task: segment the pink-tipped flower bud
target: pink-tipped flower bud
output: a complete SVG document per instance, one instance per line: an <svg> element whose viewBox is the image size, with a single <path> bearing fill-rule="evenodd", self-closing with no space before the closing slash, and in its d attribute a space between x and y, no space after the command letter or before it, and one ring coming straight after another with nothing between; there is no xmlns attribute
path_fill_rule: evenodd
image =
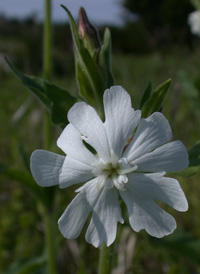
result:
<svg viewBox="0 0 200 274"><path fill-rule="evenodd" d="M101 46L99 36L97 31L95 27L89 22L85 9L82 6L79 11L78 28L79 35L83 42L85 47L87 48L89 52L92 57L95 57L96 53L98 53L100 49Z"/></svg>

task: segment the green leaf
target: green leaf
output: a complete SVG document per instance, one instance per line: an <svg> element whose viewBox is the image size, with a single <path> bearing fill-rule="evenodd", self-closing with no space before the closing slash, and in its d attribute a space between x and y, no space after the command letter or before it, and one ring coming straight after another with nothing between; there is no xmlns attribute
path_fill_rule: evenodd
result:
<svg viewBox="0 0 200 274"><path fill-rule="evenodd" d="M183 170L184 171L172 172L168 173L173 176L176 175L181 176L186 178L194 176L195 174L199 172L200 168L199 166L195 167L189 167Z"/></svg>
<svg viewBox="0 0 200 274"><path fill-rule="evenodd" d="M86 48L85 48L83 43L79 36L77 26L70 12L65 6L61 5L68 15L70 23L71 29L72 34L75 47L76 61L76 69L78 85L79 85L80 95L84 97L88 102L88 103L92 105L98 110L99 107L102 108L102 100L104 91L106 87L104 80L103 75L98 67L94 62L94 61Z"/></svg>
<svg viewBox="0 0 200 274"><path fill-rule="evenodd" d="M93 96L94 89L93 88L91 85L89 78L87 77L87 73L83 70L81 65L76 58L76 78L79 84L80 95L84 98L85 98L87 102L91 104L91 105L96 107L96 98L94 97Z"/></svg>
<svg viewBox="0 0 200 274"><path fill-rule="evenodd" d="M192 167L200 166L200 141L199 141L188 151L189 155L189 166Z"/></svg>
<svg viewBox="0 0 200 274"><path fill-rule="evenodd" d="M189 233L176 231L172 234L162 239L150 238L152 244L153 244L162 248L165 248L171 252L173 252L177 254L193 261L199 263L200 253L200 240L196 238L190 234Z"/></svg>
<svg viewBox="0 0 200 274"><path fill-rule="evenodd" d="M72 96L66 90L51 83L43 79L26 75L20 72L6 59L7 62L10 67L16 76L22 81L23 85L31 91L45 106L50 113L51 115L52 122L62 127L63 129L68 123L67 118L67 114L68 110L72 107L77 100Z"/></svg>
<svg viewBox="0 0 200 274"><path fill-rule="evenodd" d="M114 80L112 72L111 64L112 48L111 41L111 37L110 30L107 28L106 27L104 34L104 39L103 44L100 51L100 63L103 70L103 72L106 84L106 87L109 88L114 85Z"/></svg>
<svg viewBox="0 0 200 274"><path fill-rule="evenodd" d="M160 110L160 109L162 105L166 95L169 89L171 83L171 79L170 79L164 83L157 88L153 93L151 96L146 102L143 107L142 112L142 117L147 117L153 113Z"/></svg>
<svg viewBox="0 0 200 274"><path fill-rule="evenodd" d="M194 175L199 172L200 168L200 141L199 141L188 151L189 157L189 167L182 171L177 172L173 172L173 174L178 175L185 177L190 177Z"/></svg>
<svg viewBox="0 0 200 274"><path fill-rule="evenodd" d="M152 90L152 86L151 82L149 82L143 94L142 98L140 102L139 109L142 109L147 100L150 98Z"/></svg>

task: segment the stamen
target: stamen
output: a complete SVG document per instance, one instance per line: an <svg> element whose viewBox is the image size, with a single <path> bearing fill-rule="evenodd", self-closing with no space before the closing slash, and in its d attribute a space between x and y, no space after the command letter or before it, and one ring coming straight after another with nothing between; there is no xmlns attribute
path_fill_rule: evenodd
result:
<svg viewBox="0 0 200 274"><path fill-rule="evenodd" d="M123 186L128 182L128 180L127 176L123 175L118 176L115 174L113 174L112 179L115 186L115 187L121 191L125 191L127 189Z"/></svg>
<svg viewBox="0 0 200 274"><path fill-rule="evenodd" d="M117 168L118 164L118 158L114 152L115 151L111 150L111 160L113 168Z"/></svg>
<svg viewBox="0 0 200 274"><path fill-rule="evenodd" d="M133 171L137 170L138 166L136 164L135 166L125 169L120 169L118 170L118 174L122 174L121 175L133 172Z"/></svg>
<svg viewBox="0 0 200 274"><path fill-rule="evenodd" d="M125 175L119 175L118 178L118 182L119 180L120 184L126 184L128 181L128 177Z"/></svg>

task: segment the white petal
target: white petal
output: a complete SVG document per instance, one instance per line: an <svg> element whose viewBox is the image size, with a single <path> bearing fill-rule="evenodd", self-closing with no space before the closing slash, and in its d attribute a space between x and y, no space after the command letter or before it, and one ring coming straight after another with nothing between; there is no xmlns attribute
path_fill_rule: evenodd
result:
<svg viewBox="0 0 200 274"><path fill-rule="evenodd" d="M89 181L82 186L78 189L75 191L77 192L81 191L85 196L89 205L93 208L95 205L99 197L99 196L103 190L104 186L105 186L106 178L105 176L98 176L100 177L95 177L95 178Z"/></svg>
<svg viewBox="0 0 200 274"><path fill-rule="evenodd" d="M80 132L70 123L64 130L61 135L58 139L57 144L67 155L64 162L60 175L60 187L63 188L82 182L88 181L94 177L92 170L93 169L92 164L96 163L98 158L87 149L83 143Z"/></svg>
<svg viewBox="0 0 200 274"><path fill-rule="evenodd" d="M66 157L61 170L59 177L60 188L65 188L78 183L85 182L93 178L94 176L94 174L92 172L93 167L69 157Z"/></svg>
<svg viewBox="0 0 200 274"><path fill-rule="evenodd" d="M179 171L185 169L188 165L189 164L187 151L185 147L181 141L175 141L166 144L158 148L152 152L146 154L138 158L131 162L130 163L131 166L137 165L138 168L137 171L147 172L172 171Z"/></svg>
<svg viewBox="0 0 200 274"><path fill-rule="evenodd" d="M155 237L160 238L166 235L170 234L174 231L176 227L176 223L174 218L169 214L163 210L153 201L147 198L147 196L142 195L138 192L129 190L121 192L119 193L127 206L129 214L129 221L131 226L133 230L137 232L141 230L141 229L145 229L148 234Z"/></svg>
<svg viewBox="0 0 200 274"><path fill-rule="evenodd" d="M97 157L90 152L85 146L83 143L80 132L71 124L69 124L63 131L57 141L57 145L71 158L72 158L88 165L92 164L96 161Z"/></svg>
<svg viewBox="0 0 200 274"><path fill-rule="evenodd" d="M132 141L126 150L124 154L124 158L125 156L129 162L153 150L161 145L166 143L171 140L172 136L172 132L169 124L167 120L162 113L161 113L155 112L157 113L154 113L146 119L141 119L138 128L134 137Z"/></svg>
<svg viewBox="0 0 200 274"><path fill-rule="evenodd" d="M43 150L37 150L32 153L31 158L30 168L34 178L39 185L45 187L47 187L59 184L59 176L65 157L54 153Z"/></svg>
<svg viewBox="0 0 200 274"><path fill-rule="evenodd" d="M177 210L180 211L187 211L188 207L188 203L184 193L181 187L176 179L171 178L163 177L161 173L144 174L136 173L132 173L128 175L128 180L129 188L133 191L135 190L148 197L155 201L160 201L165 203Z"/></svg>
<svg viewBox="0 0 200 274"><path fill-rule="evenodd" d="M62 215L58 221L58 225L61 232L65 238L70 239L74 239L78 237L84 225L89 214L92 209L87 202L87 201L85 197L86 196L81 193L79 193L72 201Z"/></svg>
<svg viewBox="0 0 200 274"><path fill-rule="evenodd" d="M134 131L140 119L141 114L140 110L136 111L132 108L130 95L120 86L114 86L105 91L103 99L104 99L105 118L105 125L107 132L107 134L109 141L110 148L114 151L116 155L120 156L123 150L128 139Z"/></svg>
<svg viewBox="0 0 200 274"><path fill-rule="evenodd" d="M116 188L110 188L104 187L100 194L100 195L93 209L93 214L88 228L86 234L86 241L93 244L95 247L99 247L104 241L107 246L111 245L116 238L117 224L119 222L123 223L123 220L121 216L121 211L118 200L118 194Z"/></svg>
<svg viewBox="0 0 200 274"><path fill-rule="evenodd" d="M99 117L94 109L90 106L83 102L79 103L77 103L69 110L68 115L68 119L72 124L83 136L85 141L93 147L97 152L100 157L107 161L109 161L110 157L110 151L106 132L105 127L102 121Z"/></svg>

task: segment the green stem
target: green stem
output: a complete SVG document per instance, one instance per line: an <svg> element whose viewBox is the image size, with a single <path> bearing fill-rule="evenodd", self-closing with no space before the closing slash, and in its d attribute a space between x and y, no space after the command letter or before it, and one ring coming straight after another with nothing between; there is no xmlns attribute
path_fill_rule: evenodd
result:
<svg viewBox="0 0 200 274"><path fill-rule="evenodd" d="M113 249L114 245L113 245L109 247L108 247L104 244L103 244L100 251L100 252L99 269L98 274L110 274L112 269L112 265Z"/></svg>
<svg viewBox="0 0 200 274"><path fill-rule="evenodd" d="M55 225L55 221L52 215L52 213L45 212L44 216L45 230L45 236L47 252L48 273L49 274L53 274L57 273L56 266L56 262L55 241L53 240L55 237L55 230L54 232Z"/></svg>
<svg viewBox="0 0 200 274"><path fill-rule="evenodd" d="M46 189L46 195L49 196L50 200L52 203L50 206L51 210L46 209L43 215L44 216L45 230L45 235L47 254L47 258L48 274L57 274L56 259L56 247L55 240L56 240L54 228L55 228L55 222L53 214L53 210L54 208L53 204L54 190L52 189ZM43 60L43 75L46 80L51 80L52 74L52 36L51 13L51 0L45 0L45 10L44 33L44 37ZM44 120L44 147L47 151L50 149L51 139L51 122L50 117L48 112L46 110Z"/></svg>
<svg viewBox="0 0 200 274"><path fill-rule="evenodd" d="M51 16L51 0L45 0L45 12L44 31L44 36L43 61L43 72L45 79L50 80L52 71L52 35Z"/></svg>
<svg viewBox="0 0 200 274"><path fill-rule="evenodd" d="M52 75L52 35L51 16L51 0L45 0L45 12L44 31L44 39L43 44L44 42L43 49L43 73L44 77L46 80L50 80ZM49 151L51 140L51 123L49 115L49 114L46 110L44 120L44 148Z"/></svg>
<svg viewBox="0 0 200 274"><path fill-rule="evenodd" d="M50 149L51 141L51 121L50 116L47 110L45 110L44 119L44 148L45 150L49 150Z"/></svg>

